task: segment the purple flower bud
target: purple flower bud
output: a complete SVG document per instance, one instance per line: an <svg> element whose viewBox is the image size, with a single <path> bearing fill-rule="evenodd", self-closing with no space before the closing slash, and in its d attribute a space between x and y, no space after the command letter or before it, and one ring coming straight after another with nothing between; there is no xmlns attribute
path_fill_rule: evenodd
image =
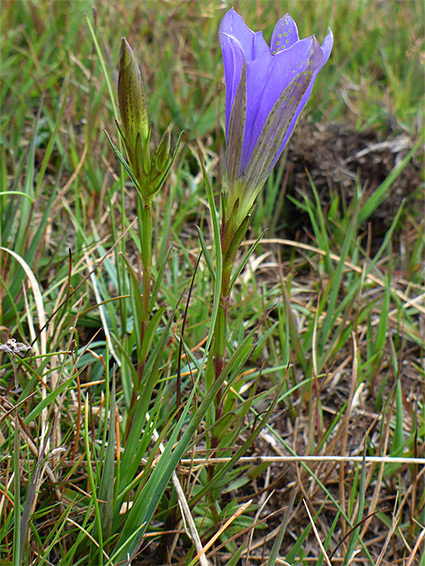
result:
<svg viewBox="0 0 425 566"><path fill-rule="evenodd" d="M219 31L219 41L222 49L226 90L226 160L229 192L227 214L231 214L237 201L237 215L239 224L250 211L259 192L275 163L282 153L295 127L297 120L311 93L314 82L319 72L328 59L333 46L333 36L330 30L321 47L314 36L300 40L295 23L288 14L278 21L273 32L270 48L260 32L255 33L248 28L241 17L232 8L223 18Z"/></svg>

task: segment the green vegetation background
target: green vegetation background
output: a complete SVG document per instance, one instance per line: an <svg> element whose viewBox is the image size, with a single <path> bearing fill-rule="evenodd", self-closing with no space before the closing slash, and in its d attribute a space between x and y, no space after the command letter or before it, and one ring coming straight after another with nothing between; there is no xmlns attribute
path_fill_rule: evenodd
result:
<svg viewBox="0 0 425 566"><path fill-rule="evenodd" d="M214 244L205 188L197 156L200 151L215 191L220 188L224 117L224 86L217 32L221 16L233 5L253 30L262 29L267 41L278 18L288 11L297 23L301 38L315 33L321 41L329 25L335 35L334 53L318 78L304 117L312 122L349 124L354 133L372 129L383 143L403 134L408 143L393 171L371 194L358 185L354 195L324 204L315 192L295 197L306 224L301 235L282 246L282 235L295 233L277 217L284 178L284 162L272 177L256 210L251 237L272 226L242 277L235 293L228 353L234 355L234 383L227 417L218 428L223 437L223 457L237 455L236 461L215 468L215 483L207 470L178 469L202 544L206 544L243 503L252 498L253 504L225 530L207 553L212 564L278 564L278 555L291 564L325 563L325 552L347 565L354 556L370 564L392 564L394 560L425 560L418 542L425 523L423 466L308 463L303 466L237 462L238 457L285 454L424 457L425 423L424 392L424 273L423 166L424 8L421 1L357 0L208 2L204 1L84 2L3 0L1 14L0 322L1 344L11 337L34 348L22 362L3 354L0 360L1 413L0 560L5 564L116 564L142 545L136 564L193 564L196 553L185 529L170 476L180 459L205 446L209 402L202 385L203 342L209 330L214 283L204 262L195 270L200 244L195 226L199 225L207 245ZM139 437L125 437L134 362L138 306L134 298L140 274L139 247L135 194L122 175L102 129L118 140L114 119L119 45L125 35L141 65L156 142L170 122L175 136L184 129L184 144L169 181L156 205L154 252L160 315L153 330L150 372L139 417ZM418 172L403 208L388 219L387 234L375 242L367 224L381 203L389 202L412 159ZM307 501L325 550L319 547L300 495ZM176 410L176 376L180 372L184 414ZM159 434L159 441L146 426L146 410ZM299 493L285 514L296 485ZM160 440L169 451L160 459ZM92 23L99 50L95 46L88 22ZM194 276L194 288L188 297L188 284ZM130 502L136 511L122 513Z"/></svg>

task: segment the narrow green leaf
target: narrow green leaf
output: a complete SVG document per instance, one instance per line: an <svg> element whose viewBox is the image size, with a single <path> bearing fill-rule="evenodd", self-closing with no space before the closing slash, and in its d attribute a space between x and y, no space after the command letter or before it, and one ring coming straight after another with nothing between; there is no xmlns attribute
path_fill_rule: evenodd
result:
<svg viewBox="0 0 425 566"><path fill-rule="evenodd" d="M135 187L138 191L141 197L143 196L140 190L139 184L132 170L124 157L117 147L113 143L111 138L106 130L103 130L106 136L110 146L116 156L128 174L132 181Z"/></svg>
<svg viewBox="0 0 425 566"><path fill-rule="evenodd" d="M287 508L285 511L279 530L276 536L267 562L267 566L275 566L280 550L282 543L289 521L291 515L297 492L296 487L292 492L291 498Z"/></svg>
<svg viewBox="0 0 425 566"><path fill-rule="evenodd" d="M99 498L102 502L100 508L101 521L103 532L103 539L108 540L112 533L112 521L114 506L114 488L115 466L115 419L116 395L115 372L112 375L112 382L111 401L109 409L109 417L107 421L108 435L108 444L106 450L105 458L103 464L103 470L99 490ZM106 387L109 387L109 378L106 381Z"/></svg>
<svg viewBox="0 0 425 566"><path fill-rule="evenodd" d="M63 94L63 98L52 134L50 138L38 173L36 186L34 192L34 199L38 200L44 178L44 176L53 150L56 139L62 120L68 100L69 86L70 79L68 75L64 82Z"/></svg>
<svg viewBox="0 0 425 566"><path fill-rule="evenodd" d="M391 453L392 456L397 456L401 455L405 444L404 439L403 426L404 420L403 399L402 386L399 378L396 385L395 400L395 423L394 434Z"/></svg>
<svg viewBox="0 0 425 566"><path fill-rule="evenodd" d="M149 305L149 313L154 309L155 305L161 285L163 274L172 248L169 247L164 255L162 260L160 264L151 295Z"/></svg>
<svg viewBox="0 0 425 566"><path fill-rule="evenodd" d="M20 566L24 542L21 539L21 507L20 500L21 496L20 481L20 451L19 430L18 415L16 410L15 416L14 437L14 452L13 456L14 472L14 507L13 511L14 517L13 555L13 566Z"/></svg>
<svg viewBox="0 0 425 566"><path fill-rule="evenodd" d="M214 200L214 196L212 190L204 164L200 156L199 159L201 165L210 211L210 215L213 228L213 241L215 253L216 269L216 273L214 279L215 283L213 305L209 327L209 331L207 341L205 346L204 363L209 352L214 335L214 329L217 315L220 304L220 296L222 277L222 259L220 233L218 215Z"/></svg>
<svg viewBox="0 0 425 566"><path fill-rule="evenodd" d="M130 278L130 301L132 308L134 330L136 335L136 345L138 352L138 359L143 359L141 353L141 322L143 319L143 307L141 293L139 288L139 284L133 271L127 259L124 255L120 255L124 263Z"/></svg>
<svg viewBox="0 0 425 566"><path fill-rule="evenodd" d="M248 262L250 257L253 253L257 247L267 230L264 230L257 238L254 243L250 246L248 250L244 256L240 264L233 274L230 284L230 289L232 289L236 281Z"/></svg>
<svg viewBox="0 0 425 566"><path fill-rule="evenodd" d="M207 246L203 235L201 230L199 226L196 226L203 254L206 261L206 264L212 279L214 283L215 280L215 275L213 263Z"/></svg>
<svg viewBox="0 0 425 566"><path fill-rule="evenodd" d="M144 338L142 347L141 352L141 359L143 360L147 358L152 342L159 324L164 313L165 313L166 307L161 307L152 317L148 324Z"/></svg>
<svg viewBox="0 0 425 566"><path fill-rule="evenodd" d="M357 493L353 485L351 497L355 501L358 507L356 517L353 522L359 525L353 531L351 535L349 545L344 557L343 566L350 564L358 541L358 537L360 529L360 525L363 515L365 501L366 481L366 466L365 461L363 461L361 471L359 485L359 492Z"/></svg>
<svg viewBox="0 0 425 566"><path fill-rule="evenodd" d="M40 415L43 409L51 405L59 395L65 391L75 378L75 375L73 375L59 386L48 394L29 414L24 420L24 421L27 426Z"/></svg>
<svg viewBox="0 0 425 566"><path fill-rule="evenodd" d="M91 557L94 554L98 553L99 559L99 564L102 564L103 560L102 550L103 548L103 537L101 519L97 494L97 487L92 467L91 458L89 427L89 407L88 396L86 396L84 410L84 437L85 451L89 481L94 509L94 519L97 531L98 542L98 546L97 550L92 548Z"/></svg>

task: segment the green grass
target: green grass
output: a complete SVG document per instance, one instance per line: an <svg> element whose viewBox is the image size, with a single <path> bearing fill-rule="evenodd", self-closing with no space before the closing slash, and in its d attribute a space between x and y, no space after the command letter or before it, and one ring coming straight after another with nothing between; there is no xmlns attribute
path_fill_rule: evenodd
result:
<svg viewBox="0 0 425 566"><path fill-rule="evenodd" d="M386 178L360 185L345 199L342 186L329 185L330 202L317 193L315 171L310 171L310 193L285 195L288 185L284 158L268 181L240 256L243 265L232 294L226 364L218 382L213 379L209 354L218 310L220 194L224 145L224 85L217 29L230 2L156 1L97 3L4 1L1 12L0 345L13 338L33 348L20 359L0 351L0 563L5 564L103 565L134 564L196 564L200 544L209 564L394 564L424 563L425 344L423 176L401 209L391 213L385 235L374 236L375 213L392 199L402 178L423 166L423 66L424 8L420 1L237 2L234 6L253 30L262 29L268 41L277 18L289 10L303 38L315 32L321 42L329 24L336 38L331 58L320 74L304 115L311 122L351 124L353 133L371 129L383 141L404 134L409 145ZM142 70L156 145L169 124L173 124L173 147L182 129L183 141L169 179L153 204L153 288L145 341L141 344L141 215L136 192L107 141L105 128L116 146L120 139L114 123L119 49L122 36L129 40ZM282 221L282 208L297 211L293 226ZM224 400L220 412L215 409L217 394Z"/></svg>

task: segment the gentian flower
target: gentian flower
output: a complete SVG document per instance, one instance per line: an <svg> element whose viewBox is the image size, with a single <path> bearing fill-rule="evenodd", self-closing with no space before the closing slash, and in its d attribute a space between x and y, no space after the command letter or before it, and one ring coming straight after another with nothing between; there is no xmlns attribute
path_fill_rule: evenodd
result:
<svg viewBox="0 0 425 566"><path fill-rule="evenodd" d="M309 97L317 75L328 59L333 46L333 36L330 30L321 46L314 36L300 40L295 23L287 13L275 25L269 48L260 31L256 33L248 28L241 17L232 9L223 16L219 31L219 41L222 49L226 90L226 160L228 184L228 197L226 217L237 225L241 224L249 213L260 190L285 147L294 129L299 116Z"/></svg>

